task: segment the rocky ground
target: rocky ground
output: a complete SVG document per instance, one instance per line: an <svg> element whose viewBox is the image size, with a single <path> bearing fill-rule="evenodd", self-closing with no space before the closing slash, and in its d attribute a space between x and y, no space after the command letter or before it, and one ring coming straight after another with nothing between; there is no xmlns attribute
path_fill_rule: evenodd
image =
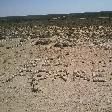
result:
<svg viewBox="0 0 112 112"><path fill-rule="evenodd" d="M35 33L29 36L24 33L22 34L28 36L28 38L8 38L6 37L16 36L17 33L14 35L8 31L13 29L8 29L4 32L6 39L0 40L0 111L3 112L112 112L112 43L111 30L112 28L108 27L98 26L98 28L92 27L75 28L68 30L68 28L63 28L51 26L45 29L50 32L45 33L45 32L38 35ZM36 27L35 25L33 30L37 31ZM4 37L3 33L1 37Z"/></svg>

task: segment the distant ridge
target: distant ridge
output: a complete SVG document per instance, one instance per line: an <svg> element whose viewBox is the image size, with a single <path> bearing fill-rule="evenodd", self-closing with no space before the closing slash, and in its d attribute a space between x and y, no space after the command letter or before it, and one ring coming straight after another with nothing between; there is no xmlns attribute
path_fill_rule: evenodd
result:
<svg viewBox="0 0 112 112"><path fill-rule="evenodd" d="M99 12L88 12L76 13L63 14L51 14L39 15L32 15L20 16L12 16L0 17L1 18L14 17L25 17L38 16L48 16L51 15L49 16L53 15L51 16L55 15L53 16L58 15L68 15L73 14L71 15L75 14L73 15L83 14L81 15L86 14L102 14L100 13L106 14L110 14L108 13L112 14L112 11L101 11Z"/></svg>
<svg viewBox="0 0 112 112"><path fill-rule="evenodd" d="M98 18L102 19L101 18L103 19L108 18L112 18L112 11L102 11L98 12L91 12L77 13L63 14L53 14L39 15L34 15L20 16L12 16L4 17L0 17L0 22L16 22L31 21L48 21L53 19L54 17L55 19L56 21L56 17L57 18L61 20L66 19L64 18L71 20L73 20L79 18L92 18L90 19Z"/></svg>

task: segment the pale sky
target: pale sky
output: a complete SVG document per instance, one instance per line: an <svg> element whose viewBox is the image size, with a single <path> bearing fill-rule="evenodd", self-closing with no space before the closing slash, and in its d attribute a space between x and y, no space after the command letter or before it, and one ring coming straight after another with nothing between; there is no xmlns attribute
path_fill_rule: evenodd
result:
<svg viewBox="0 0 112 112"><path fill-rule="evenodd" d="M72 13L83 12L87 12L104 11L112 11L112 0L0 0L0 16L16 16L31 15L48 14L66 13Z"/></svg>

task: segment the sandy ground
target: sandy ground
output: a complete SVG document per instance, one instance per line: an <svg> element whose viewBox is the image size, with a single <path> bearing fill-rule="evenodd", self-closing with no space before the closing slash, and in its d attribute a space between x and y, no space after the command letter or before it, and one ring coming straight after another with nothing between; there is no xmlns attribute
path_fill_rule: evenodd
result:
<svg viewBox="0 0 112 112"><path fill-rule="evenodd" d="M10 40L1 40L2 45L0 48L0 112L112 112L112 49L107 49L103 47L99 47L95 45L85 44L78 44L72 47L62 47L64 48L55 47L52 45L34 45L35 40L31 39L26 41L21 44L19 39L14 39Z"/></svg>

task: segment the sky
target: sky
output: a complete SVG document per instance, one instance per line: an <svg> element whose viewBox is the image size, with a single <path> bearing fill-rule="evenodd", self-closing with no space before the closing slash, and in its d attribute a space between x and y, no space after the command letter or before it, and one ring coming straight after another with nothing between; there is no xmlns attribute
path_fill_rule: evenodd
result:
<svg viewBox="0 0 112 112"><path fill-rule="evenodd" d="M0 0L0 17L9 16L16 16L33 15L38 15L49 14L72 13L85 12L108 11L112 11L112 0Z"/></svg>

